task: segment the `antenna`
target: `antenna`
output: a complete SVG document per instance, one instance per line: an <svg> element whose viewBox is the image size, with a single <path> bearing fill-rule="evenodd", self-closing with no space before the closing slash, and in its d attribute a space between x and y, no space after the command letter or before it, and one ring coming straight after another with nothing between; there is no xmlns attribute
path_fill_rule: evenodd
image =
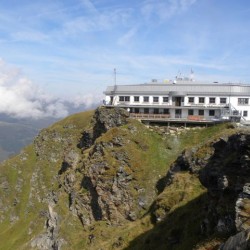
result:
<svg viewBox="0 0 250 250"><path fill-rule="evenodd" d="M114 68L114 88L112 92L113 97L112 104L113 106L118 96L114 95L116 94L117 85L116 84L116 68Z"/></svg>
<svg viewBox="0 0 250 250"><path fill-rule="evenodd" d="M193 81L194 81L194 72L192 68L191 67L190 76L190 80Z"/></svg>
<svg viewBox="0 0 250 250"><path fill-rule="evenodd" d="M114 68L114 84L116 87L116 68Z"/></svg>

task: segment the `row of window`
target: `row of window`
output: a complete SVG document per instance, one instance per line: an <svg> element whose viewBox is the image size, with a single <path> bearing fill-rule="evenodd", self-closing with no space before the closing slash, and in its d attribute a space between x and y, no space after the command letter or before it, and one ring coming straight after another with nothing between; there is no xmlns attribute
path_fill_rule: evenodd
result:
<svg viewBox="0 0 250 250"><path fill-rule="evenodd" d="M209 110L209 116L215 116L215 110ZM204 116L204 110L198 110L198 115L200 116ZM188 109L188 115L194 115L194 110L190 109L189 111Z"/></svg>
<svg viewBox="0 0 250 250"><path fill-rule="evenodd" d="M170 114L169 109L163 109L163 112L160 112L160 110L155 108L154 110L153 108L153 113L156 114L162 113L163 114ZM144 114L149 114L149 108L144 108ZM134 113L139 113L140 111L140 109L138 108L134 108Z"/></svg>
<svg viewBox="0 0 250 250"><path fill-rule="evenodd" d="M209 100L209 104L215 104L216 102L216 98L214 97L210 97ZM205 103L205 97L199 97L198 99L198 103L203 104ZM226 104L227 99L225 98L220 98L220 104ZM194 103L194 97L188 97L188 103Z"/></svg>
<svg viewBox="0 0 250 250"><path fill-rule="evenodd" d="M209 110L209 116L215 116L215 110ZM200 116L204 116L204 110L198 110L198 115ZM163 109L163 114L170 114L170 113L169 109ZM190 109L189 111L188 109L188 115L194 115L194 110ZM159 114L159 109L153 109L153 113L155 114ZM144 113L147 114L149 113L149 109L148 108L144 108ZM134 111L135 113L139 113L139 108L135 108Z"/></svg>
<svg viewBox="0 0 250 250"><path fill-rule="evenodd" d="M130 102L130 96L119 96L119 101L122 102ZM214 97L210 97L209 99L209 103L211 104L215 104L215 99ZM153 101L154 103L158 103L159 101L159 97L153 96ZM149 102L149 96L143 96L143 102ZM205 103L205 97L199 97L199 103ZM194 97L189 97L188 99L188 103L194 103ZM220 98L220 103L222 104L226 104L226 98ZM139 96L133 96L134 100L134 102L139 102ZM167 103L169 100L169 98L167 97L163 97L163 103ZM238 98L241 99L243 98Z"/></svg>
<svg viewBox="0 0 250 250"><path fill-rule="evenodd" d="M119 96L119 101L122 102L130 102L130 96ZM147 102L145 103L149 102L149 96L143 96L143 102ZM154 96L153 98L153 102L156 103L160 102L159 101L159 97ZM139 102L139 96L133 96L134 102ZM167 103L169 99L167 98L169 97L163 97L163 103Z"/></svg>
<svg viewBox="0 0 250 250"><path fill-rule="evenodd" d="M204 112L206 111L203 110L198 110L198 115L200 116L204 116ZM209 116L215 116L215 110L209 110ZM160 113L166 114L170 114L170 113L169 109L163 109L163 112ZM193 109L189 109L188 111L188 115L194 115L194 111ZM144 114L149 114L149 108L144 108ZM153 109L153 113L155 114L159 114L159 109L155 109L157 108ZM248 111L244 110L246 111L243 111L243 116L246 117L248 116ZM134 113L139 113L140 111L140 109L138 108L134 108Z"/></svg>
<svg viewBox="0 0 250 250"><path fill-rule="evenodd" d="M241 105L248 105L249 103L249 98L238 98L238 104ZM119 101L122 102L130 102L130 101L132 97L128 96L119 96ZM215 104L216 102L216 98L214 97L209 97L209 104ZM200 104L204 104L205 102L205 97L199 97L198 99L198 103ZM220 104L226 104L227 102L227 98L220 98ZM148 103L149 101L149 96L143 96L143 101L144 103ZM194 97L188 97L188 103L193 104L194 102ZM140 96L133 96L133 101L135 102L139 102ZM154 103L158 103L159 101L159 97L155 96L153 96L153 101ZM165 103L169 102L169 98L167 97L163 97L163 103Z"/></svg>
<svg viewBox="0 0 250 250"><path fill-rule="evenodd" d="M209 110L209 116L215 116L215 110ZM204 110L198 110L198 115L203 116L204 116ZM188 109L188 115L194 115L194 110L190 109L189 111ZM248 111L244 110L246 111L243 111L243 116L246 117L248 116Z"/></svg>

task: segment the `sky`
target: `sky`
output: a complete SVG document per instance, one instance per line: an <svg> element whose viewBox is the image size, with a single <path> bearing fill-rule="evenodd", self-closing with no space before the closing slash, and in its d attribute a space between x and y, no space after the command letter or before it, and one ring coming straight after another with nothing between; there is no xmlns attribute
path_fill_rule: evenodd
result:
<svg viewBox="0 0 250 250"><path fill-rule="evenodd" d="M116 84L135 84L148 82L152 79L173 79L177 74L188 75L192 69L197 80L250 83L250 73L249 69L250 61L250 1L245 0L98 0L0 0L0 112L4 112L15 116L19 115L36 117L51 116L63 117L69 113L63 102L65 99L76 105L84 104L88 107L98 102L103 98L102 93L108 85L114 85L114 67L116 71Z"/></svg>

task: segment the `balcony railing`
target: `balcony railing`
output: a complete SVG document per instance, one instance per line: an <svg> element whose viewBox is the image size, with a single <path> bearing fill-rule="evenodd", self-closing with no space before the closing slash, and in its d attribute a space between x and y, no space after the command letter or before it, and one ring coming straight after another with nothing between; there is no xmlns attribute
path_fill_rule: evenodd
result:
<svg viewBox="0 0 250 250"><path fill-rule="evenodd" d="M216 122L225 120L225 119L218 117L209 117L205 118L204 116L196 115L189 115L186 117L181 117L181 115L175 115L172 118L170 114L153 114L135 113L130 113L130 117L135 119L144 120L149 120L154 121L152 120L159 121L172 121L191 122Z"/></svg>
<svg viewBox="0 0 250 250"><path fill-rule="evenodd" d="M194 121L201 121L205 120L204 116L194 115L188 115L187 118L187 120Z"/></svg>
<svg viewBox="0 0 250 250"><path fill-rule="evenodd" d="M166 119L170 118L170 115L168 114L152 114L136 113L130 113L130 117L132 118L141 119Z"/></svg>

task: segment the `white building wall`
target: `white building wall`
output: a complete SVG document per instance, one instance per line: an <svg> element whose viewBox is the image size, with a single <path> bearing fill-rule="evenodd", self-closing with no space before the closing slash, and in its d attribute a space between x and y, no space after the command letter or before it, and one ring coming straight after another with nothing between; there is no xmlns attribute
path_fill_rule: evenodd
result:
<svg viewBox="0 0 250 250"><path fill-rule="evenodd" d="M213 118L209 116L209 108L213 109L213 106L219 106L223 107L229 103L237 110L243 115L244 111L247 111L247 116L243 117L250 122L250 96L240 96L242 97L234 96L201 96L203 95L196 96L189 96L185 96L183 105L187 107L190 106L190 109L194 109L194 115L198 115L198 110L201 109L203 105L206 106L205 112L204 116L208 119ZM156 103L153 102L153 97L158 95L122 95L123 96L130 96L130 102L119 102L119 95L115 95L113 98L113 105L117 105L121 104L128 105L151 105L152 109L150 109L150 112L153 113L153 108L155 106L163 105L163 108L168 108L168 106L176 105L173 101L171 96L163 95L159 95L159 101ZM238 104L238 98L248 98L248 104ZM180 107L174 107L177 108L182 109L182 117L188 117L188 109L183 109L181 105ZM106 94L104 101L105 104L111 104L111 96ZM170 107L170 113L171 117L175 118L175 109ZM205 97L205 102L204 104L199 103L199 97ZM144 96L149 96L149 102L145 103L143 101ZM194 97L194 103L189 103L188 101L189 97ZM215 110L215 117L218 117L220 114L220 110ZM134 96L139 96L139 102L134 102ZM168 97L168 103L163 103L163 97ZM226 98L226 103L220 103L220 98ZM210 97L215 99L215 103L213 104L209 102ZM142 107L139 112L143 113L144 109ZM163 114L163 109L158 112ZM197 107L192 107L192 105L195 106Z"/></svg>
<svg viewBox="0 0 250 250"><path fill-rule="evenodd" d="M187 118L188 114L188 110L186 109L184 110L182 110L182 116L183 118Z"/></svg>
<svg viewBox="0 0 250 250"><path fill-rule="evenodd" d="M241 96L243 97L232 97L230 98L230 102L235 109L238 110L243 116L244 111L247 111L247 116L245 116L243 117L247 120L250 120L250 101L249 97L245 96ZM248 99L248 104L239 104L238 101L239 98L244 98Z"/></svg>
<svg viewBox="0 0 250 250"><path fill-rule="evenodd" d="M194 104L198 104L198 101L199 97L195 96L194 99Z"/></svg>
<svg viewBox="0 0 250 250"><path fill-rule="evenodd" d="M110 96L108 95L106 95L104 100L105 102L105 104L109 104L110 102Z"/></svg>

